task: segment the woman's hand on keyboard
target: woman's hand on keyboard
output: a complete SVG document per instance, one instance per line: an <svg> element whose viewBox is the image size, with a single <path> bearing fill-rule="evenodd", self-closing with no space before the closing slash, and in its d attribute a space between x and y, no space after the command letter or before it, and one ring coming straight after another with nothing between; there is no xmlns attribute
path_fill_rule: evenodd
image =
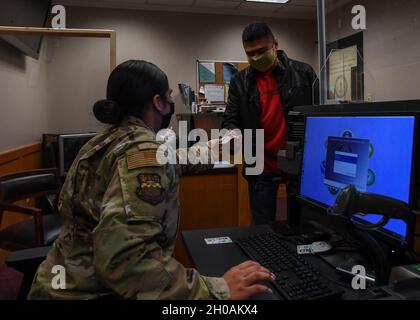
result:
<svg viewBox="0 0 420 320"><path fill-rule="evenodd" d="M275 276L270 271L256 262L252 261L247 261L232 268L227 272L223 276L229 288L232 300L243 300L248 299L253 296L260 293L272 293L272 290L266 286L256 283L260 281L275 281Z"/></svg>

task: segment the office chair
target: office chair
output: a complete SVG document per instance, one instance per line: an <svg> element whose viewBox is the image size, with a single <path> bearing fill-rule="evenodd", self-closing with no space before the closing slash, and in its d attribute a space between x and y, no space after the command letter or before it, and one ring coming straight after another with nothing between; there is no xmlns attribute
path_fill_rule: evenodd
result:
<svg viewBox="0 0 420 320"><path fill-rule="evenodd" d="M46 246L44 247L40 247L16 251L12 252L6 257L5 264L10 268L14 269L22 274L22 278L20 286L17 297L18 300L25 300L30 291L33 280L37 270L40 264L45 260L48 253L51 247Z"/></svg>
<svg viewBox="0 0 420 320"><path fill-rule="evenodd" d="M0 231L0 248L9 251L14 251L24 249L51 245L58 236L60 232L62 223L61 218L56 211L56 205L58 200L59 183L58 174L56 169L38 169L40 170L24 171L0 176L0 227L1 225L4 211L20 213L34 217L31 219L23 221L7 227ZM29 198L35 198L37 207L31 207L14 203ZM47 196L55 196L52 206Z"/></svg>

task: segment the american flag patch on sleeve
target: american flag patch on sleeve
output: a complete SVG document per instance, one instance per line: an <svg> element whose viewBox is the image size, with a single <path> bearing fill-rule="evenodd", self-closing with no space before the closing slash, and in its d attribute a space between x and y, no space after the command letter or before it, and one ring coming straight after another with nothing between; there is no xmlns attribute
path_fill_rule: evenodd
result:
<svg viewBox="0 0 420 320"><path fill-rule="evenodd" d="M127 154L126 158L127 160L127 166L129 170L145 167L157 166L161 166L157 160L156 155L156 151L143 151L139 152L136 152L131 154Z"/></svg>

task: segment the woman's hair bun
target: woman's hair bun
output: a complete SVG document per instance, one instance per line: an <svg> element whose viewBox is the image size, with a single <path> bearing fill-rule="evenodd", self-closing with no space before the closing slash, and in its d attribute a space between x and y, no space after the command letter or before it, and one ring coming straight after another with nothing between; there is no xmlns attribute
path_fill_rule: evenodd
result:
<svg viewBox="0 0 420 320"><path fill-rule="evenodd" d="M99 101L94 104L93 109L94 114L97 120L103 123L110 124L116 124L120 123L123 117L123 111L120 105L116 102L112 100L105 99Z"/></svg>

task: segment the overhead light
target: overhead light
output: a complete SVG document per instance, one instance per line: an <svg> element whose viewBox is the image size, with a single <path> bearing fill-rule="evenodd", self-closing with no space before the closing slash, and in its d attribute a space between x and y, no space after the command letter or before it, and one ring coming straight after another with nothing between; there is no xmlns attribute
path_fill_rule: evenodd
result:
<svg viewBox="0 0 420 320"><path fill-rule="evenodd" d="M288 0L244 0L247 2L254 2L267 3L284 4L290 1Z"/></svg>

